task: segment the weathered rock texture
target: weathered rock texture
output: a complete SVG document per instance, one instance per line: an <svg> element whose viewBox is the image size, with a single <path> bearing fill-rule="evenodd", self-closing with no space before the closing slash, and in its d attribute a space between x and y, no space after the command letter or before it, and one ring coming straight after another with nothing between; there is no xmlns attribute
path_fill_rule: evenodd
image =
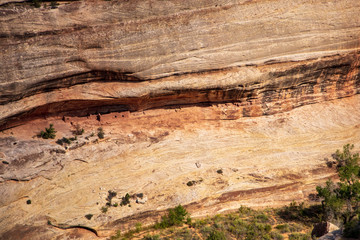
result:
<svg viewBox="0 0 360 240"><path fill-rule="evenodd" d="M311 233L311 236L317 237L321 237L329 233L334 231L339 230L339 227L329 222L321 222L317 224L316 224L313 229Z"/></svg>
<svg viewBox="0 0 360 240"><path fill-rule="evenodd" d="M13 7L1 8L0 45L1 54L0 71L1 87L0 98L1 124L3 128L12 127L20 120L41 116L75 111L79 114L125 110L133 111L161 106L207 102L240 101L244 116L256 116L274 113L310 103L353 95L360 92L359 68L360 2L347 0L333 2L301 0L255 1L174 1L105 1L81 1L66 5L54 10Z"/></svg>
<svg viewBox="0 0 360 240"><path fill-rule="evenodd" d="M334 176L334 170L326 167L324 159L348 142L360 145L360 13L360 2L351 0L264 0L242 1L131 0L127 1L81 1L68 4L62 3L58 9L35 9L23 3L0 5L0 127L0 230L0 239L100 238L140 222L154 222L165 209L181 203L196 217L238 208L242 204L257 207L282 205L295 200L305 200L314 190L316 185ZM119 197L129 194L143 193L148 200L143 204L132 203L132 207L112 208L105 214L99 210L105 203L108 189L117 191ZM69 145L59 146L55 142L58 138L71 137L76 123L85 129L85 134ZM52 122L58 133L55 140L42 140L35 136ZM99 126L105 130L105 140L99 140L96 133ZM95 215L90 221L85 217L86 213ZM195 186L186 186L187 181L195 181ZM216 173L221 168L224 174Z"/></svg>

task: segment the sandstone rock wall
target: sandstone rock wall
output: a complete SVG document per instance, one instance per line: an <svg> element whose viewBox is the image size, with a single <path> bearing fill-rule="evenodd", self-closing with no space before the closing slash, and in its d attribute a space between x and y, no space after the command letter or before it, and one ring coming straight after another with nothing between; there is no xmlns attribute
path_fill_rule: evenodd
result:
<svg viewBox="0 0 360 240"><path fill-rule="evenodd" d="M239 102L243 116L255 116L274 113L310 103L359 94L359 72L360 2L350 0L313 2L309 0L235 1L142 1L81 1L62 5L57 9L37 9L10 4L0 9L0 49L2 53L0 57L0 110L2 114L0 121L3 129L19 124L25 119L54 114L70 114L85 115L90 113L129 110L133 111L162 106L206 102Z"/></svg>
<svg viewBox="0 0 360 240"><path fill-rule="evenodd" d="M58 9L33 8L27 3L0 0L0 166L0 239L23 239L104 239L119 229L126 230L139 222L149 224L160 218L167 208L183 203L195 218L237 208L242 204L256 207L281 206L295 200L307 200L317 185L334 176L334 170L326 167L324 159L347 143L360 144L360 60L360 2L353 0L201 0L197 1L175 0L128 0L62 2ZM130 207L111 207L106 214L99 209L106 205L107 190L117 191L118 203L124 194L144 193L149 201ZM74 128L79 123L86 131L71 144L59 146L57 139L73 137ZM52 122L57 132L55 139L43 140L35 136ZM105 130L105 139L98 139L97 134L99 126ZM94 113L108 113L97 120ZM188 181L196 181L194 186L186 186ZM80 226L92 231L81 229L67 229ZM90 221L86 214L94 214Z"/></svg>

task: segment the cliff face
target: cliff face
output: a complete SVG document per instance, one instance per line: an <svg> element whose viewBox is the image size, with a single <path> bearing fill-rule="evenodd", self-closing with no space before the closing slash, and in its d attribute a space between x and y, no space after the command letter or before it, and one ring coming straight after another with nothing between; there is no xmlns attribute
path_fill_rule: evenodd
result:
<svg viewBox="0 0 360 240"><path fill-rule="evenodd" d="M36 9L24 3L0 2L0 139L0 237L11 239L83 238L88 239L105 237L120 228L124 230L138 222L152 223L164 209L180 204L184 204L195 217L238 208L242 204L253 206L278 206L296 200L305 200L319 184L335 173L324 165L324 159L348 141L360 145L360 14L360 2L351 0L326 1L298 0L222 0L190 1L133 0L129 1L81 1L61 4L57 9ZM137 205L134 198L131 208L110 208L108 213L101 213L100 208L105 205L108 190L116 190L118 203L124 194L143 193L148 201ZM35 136L52 122L57 132L55 140L42 140ZM70 144L56 145L56 139L72 137L77 124L86 131ZM98 126L105 130L105 140L97 139ZM194 186L186 186L188 181L194 181ZM94 214L90 221L85 214Z"/></svg>
<svg viewBox="0 0 360 240"><path fill-rule="evenodd" d="M67 113L77 111L76 115L92 113L127 110L134 111L162 106L206 102L239 102L244 116L256 116L270 114L310 103L353 95L359 92L359 54L360 18L357 13L360 7L360 3L345 0L332 3L325 1L314 2L305 0L285 1L198 1L194 3L179 1L153 1L75 2L53 10L25 8L10 5L1 9L0 44L1 56L0 77L1 81L0 106L2 114L0 121L3 129L13 126L20 121L38 116Z"/></svg>

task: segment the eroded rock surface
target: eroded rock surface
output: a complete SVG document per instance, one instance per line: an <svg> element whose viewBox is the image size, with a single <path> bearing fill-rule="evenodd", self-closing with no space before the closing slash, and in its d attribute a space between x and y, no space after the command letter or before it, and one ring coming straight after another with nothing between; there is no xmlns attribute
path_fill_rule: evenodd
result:
<svg viewBox="0 0 360 240"><path fill-rule="evenodd" d="M108 236L118 229L124 230L140 222L147 224L156 221L167 208L180 204L184 204L194 217L204 216L238 208L241 204L255 207L278 206L295 201L307 200L315 191L315 186L336 175L334 170L326 166L326 158L331 159L331 154L345 144L351 142L358 147L360 142L359 112L360 96L356 96L300 107L288 112L267 116L232 119L227 119L238 107L233 104L152 110L126 115L119 113L103 115L100 123L94 114L88 118L70 117L65 122L60 119L35 120L31 122L32 129L27 124L4 131L0 136L4 138L12 134L23 141L32 141L32 136L52 122L57 132L57 138L72 136L72 124L79 123L85 129L85 133L77 138L88 143L76 149L77 143L73 142L67 149L63 148L66 153L55 153L56 157L45 166L50 166L60 160L63 167L51 170L45 177L36 177L26 181L7 180L0 183L2 194L0 221L5 236L18 229L35 227L25 236L35 236L38 228L45 229L56 236L66 234L75 229L70 226L85 226L95 230L100 237ZM136 204L135 199L131 199L131 207L110 207L107 213L102 213L101 208L106 205L109 190L117 192L117 197L112 201L119 204L122 196L142 193L148 200L143 204ZM103 127L106 137L102 140L94 141L98 136L90 137L92 132L96 133L99 126ZM56 146L55 140L37 140L38 142ZM16 146L10 144L8 152L16 150ZM90 221L86 218L86 214L94 214ZM196 185L188 186L188 181L195 181ZM4 164L3 169L10 168L12 164ZM61 226L67 229L61 230L54 226ZM37 162L50 160L39 158ZM46 225L49 220L54 225ZM31 204L27 204L27 200L31 200ZM221 168L222 174L217 173ZM8 158L2 159L9 162Z"/></svg>
<svg viewBox="0 0 360 240"><path fill-rule="evenodd" d="M292 201L308 199L319 184L334 176L334 170L327 167L324 159L348 142L360 146L360 75L359 71L360 61L360 2L351 0L328 1L294 0L153 1L94 1L62 2L58 9L35 9L24 3L0 3L0 129L0 234L1 239L30 239L105 238L119 229L125 230L139 222L148 224L157 220L168 207L183 203L195 218L235 209L242 205L257 207L284 205ZM146 201L138 205L132 197L131 207L110 207L107 213L102 212L109 190L118 192L114 202L120 203L121 196L143 194ZM57 145L57 139L70 138L78 124L86 131L70 144ZM53 122L56 132L56 139L44 140L36 136ZM105 130L105 139L99 139L97 135L99 126Z"/></svg>
<svg viewBox="0 0 360 240"><path fill-rule="evenodd" d="M56 9L36 9L10 5L1 9L0 21L1 51L0 77L1 81L0 104L2 129L16 125L22 120L47 115L74 112L85 115L90 113L128 110L133 111L163 106L204 102L224 102L239 101L243 107L243 116L254 116L270 114L310 103L353 95L359 92L359 72L360 2L347 0L333 2L301 0L293 1L284 0L278 1L185 1L81 1L63 5Z"/></svg>

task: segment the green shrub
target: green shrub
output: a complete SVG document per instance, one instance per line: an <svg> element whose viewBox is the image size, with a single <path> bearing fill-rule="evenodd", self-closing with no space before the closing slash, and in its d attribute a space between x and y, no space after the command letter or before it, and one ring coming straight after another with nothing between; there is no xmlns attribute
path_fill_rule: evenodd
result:
<svg viewBox="0 0 360 240"><path fill-rule="evenodd" d="M271 226L272 225L253 222L254 223L250 223L247 227L246 235L246 239L250 240L265 239L270 239L269 233L271 232Z"/></svg>
<svg viewBox="0 0 360 240"><path fill-rule="evenodd" d="M106 199L109 204L111 205L111 202L113 198L118 194L114 191L109 190L108 193L108 195Z"/></svg>
<svg viewBox="0 0 360 240"><path fill-rule="evenodd" d="M45 131L41 131L39 135L40 135L41 138L46 139L54 139L56 136L55 132L56 134L56 132L53 126L53 124L51 124L50 123L49 128L45 128Z"/></svg>
<svg viewBox="0 0 360 240"><path fill-rule="evenodd" d="M103 139L105 135L104 131L103 130L101 126L99 129L98 127L98 134L97 134L99 139Z"/></svg>
<svg viewBox="0 0 360 240"><path fill-rule="evenodd" d="M93 216L93 214L88 214L84 216L86 217L84 218L87 218L88 220L92 220L91 219Z"/></svg>
<svg viewBox="0 0 360 240"><path fill-rule="evenodd" d="M269 220L268 216L266 214L262 213L255 216L255 218L256 220L261 222L264 223L268 222Z"/></svg>
<svg viewBox="0 0 360 240"><path fill-rule="evenodd" d="M181 228L179 229L175 229L174 234L174 239L178 240L182 239L180 240L192 240L196 239L196 237L195 239L193 235L192 237L192 233L191 230L190 230L186 228ZM163 238L166 239L170 239L168 238Z"/></svg>
<svg viewBox="0 0 360 240"><path fill-rule="evenodd" d="M295 201L288 206L286 206L278 210L277 211L277 215L286 221L295 221L309 226L313 224L318 223L322 217L322 209L321 205L311 205L307 207L306 207L304 203L297 204Z"/></svg>
<svg viewBox="0 0 360 240"><path fill-rule="evenodd" d="M64 137L62 138L62 142L63 142L67 144L71 144L72 142L72 140L68 138Z"/></svg>
<svg viewBox="0 0 360 240"><path fill-rule="evenodd" d="M193 222L192 221L191 227L198 228L199 228L207 224L209 222L205 219L201 219L197 220Z"/></svg>
<svg viewBox="0 0 360 240"><path fill-rule="evenodd" d="M360 227L359 220L357 219L355 219L345 225L344 230L344 237L351 238L360 239Z"/></svg>
<svg viewBox="0 0 360 240"><path fill-rule="evenodd" d="M281 233L285 233L290 232L289 225L287 224L279 224L281 225L277 225L275 228L279 230Z"/></svg>
<svg viewBox="0 0 360 240"><path fill-rule="evenodd" d="M32 0L32 6L34 6L36 8L40 8L41 6L41 1L39 0Z"/></svg>
<svg viewBox="0 0 360 240"><path fill-rule="evenodd" d="M245 206L240 206L239 211L240 215L246 215L252 212L253 210Z"/></svg>
<svg viewBox="0 0 360 240"><path fill-rule="evenodd" d="M187 184L187 186L192 186L197 182L193 181L188 181Z"/></svg>
<svg viewBox="0 0 360 240"><path fill-rule="evenodd" d="M289 227L290 232L299 232L303 230L304 228L302 225L302 223L291 223L290 222Z"/></svg>
<svg viewBox="0 0 360 240"><path fill-rule="evenodd" d="M77 140L77 137L73 137L69 138L64 137L61 139L59 139L55 142L58 144L62 146L64 143L70 145L73 141Z"/></svg>
<svg viewBox="0 0 360 240"><path fill-rule="evenodd" d="M160 236L158 235L148 235L150 234L146 235L146 236L141 239L143 240L160 240Z"/></svg>
<svg viewBox="0 0 360 240"><path fill-rule="evenodd" d="M104 206L101 208L101 212L104 213L106 213L108 211L108 207Z"/></svg>
<svg viewBox="0 0 360 240"><path fill-rule="evenodd" d="M335 183L329 179L324 187L318 186L316 188L319 196L322 200L323 212L327 221L341 221L341 224L346 225L352 221L355 218L360 215L360 176L359 153L352 153L354 145L347 144L343 146L343 151L337 150L333 157L337 163L336 169L341 182Z"/></svg>
<svg viewBox="0 0 360 240"><path fill-rule="evenodd" d="M120 206L124 206L128 204L130 204L130 196L127 192L126 194L123 198L122 196L122 202L121 200Z"/></svg>
<svg viewBox="0 0 360 240"><path fill-rule="evenodd" d="M77 136L69 138L70 141L76 141L77 140Z"/></svg>
<svg viewBox="0 0 360 240"><path fill-rule="evenodd" d="M183 224L184 220L189 221L188 218L189 214L183 206L179 205L173 209L169 209L168 214L162 217L162 221L156 224L155 223L155 228L167 228L171 226L180 226Z"/></svg>
<svg viewBox="0 0 360 240"><path fill-rule="evenodd" d="M311 236L309 234L297 233L291 233L289 236L289 240L311 240Z"/></svg>
<svg viewBox="0 0 360 240"><path fill-rule="evenodd" d="M283 240L284 238L280 233L276 232L271 232L270 235L271 239L276 240Z"/></svg>
<svg viewBox="0 0 360 240"><path fill-rule="evenodd" d="M110 240L119 240L121 236L121 232L122 231L118 230L115 235L110 237Z"/></svg>
<svg viewBox="0 0 360 240"><path fill-rule="evenodd" d="M210 235L213 231L214 231L216 230L209 226L203 226L200 230L201 234L205 237Z"/></svg>
<svg viewBox="0 0 360 240"><path fill-rule="evenodd" d="M137 233L141 231L142 229L142 224L140 223L136 223L135 226L135 230Z"/></svg>
<svg viewBox="0 0 360 240"><path fill-rule="evenodd" d="M80 128L82 127L78 124L76 125L75 126L75 130L73 132L74 135L81 135L85 132L83 128Z"/></svg>
<svg viewBox="0 0 360 240"><path fill-rule="evenodd" d="M51 9L56 9L58 7L59 3L56 1L51 1L50 5Z"/></svg>
<svg viewBox="0 0 360 240"><path fill-rule="evenodd" d="M214 232L213 230L207 238L207 240L226 240L226 237L224 233L220 231L214 230Z"/></svg>

